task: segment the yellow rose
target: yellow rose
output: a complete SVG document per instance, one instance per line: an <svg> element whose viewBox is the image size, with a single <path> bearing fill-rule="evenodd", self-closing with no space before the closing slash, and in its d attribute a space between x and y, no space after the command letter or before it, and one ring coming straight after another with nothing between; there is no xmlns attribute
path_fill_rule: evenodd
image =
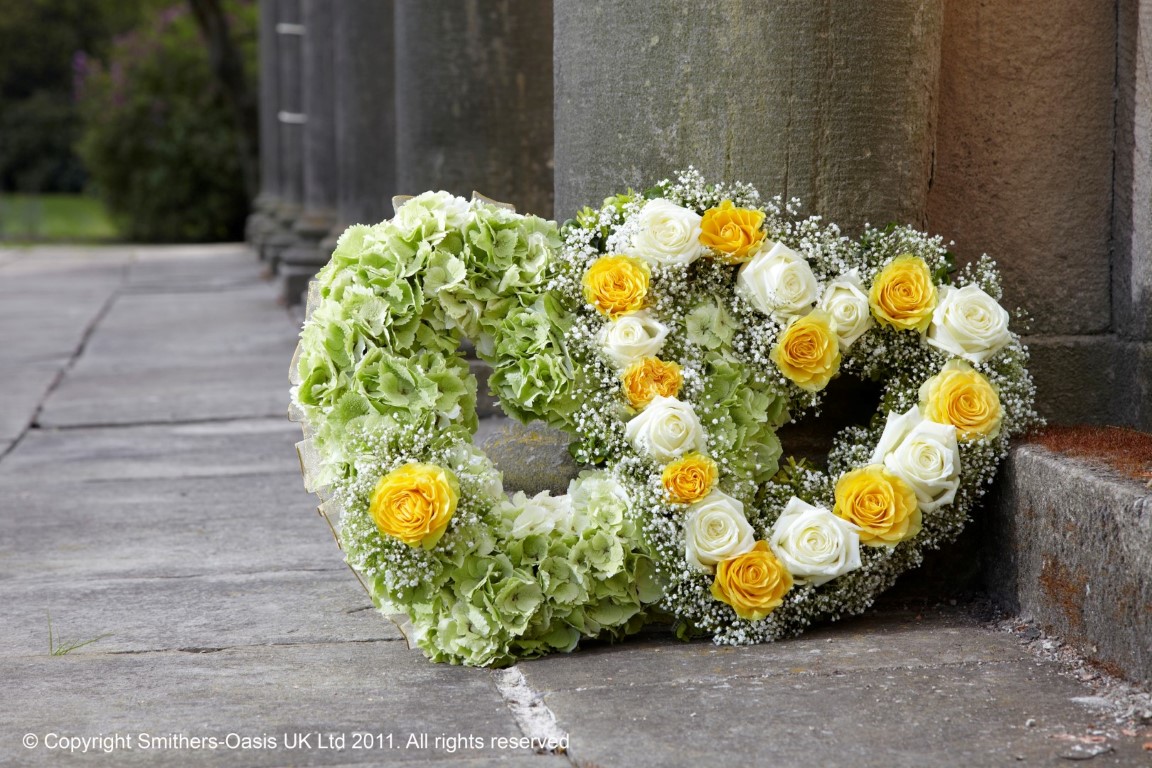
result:
<svg viewBox="0 0 1152 768"><path fill-rule="evenodd" d="M841 360L839 342L831 317L820 309L790 322L771 351L770 357L784 376L806 391L815 392L822 390L838 371Z"/></svg>
<svg viewBox="0 0 1152 768"><path fill-rule="evenodd" d="M372 494L369 512L380 531L411 546L420 546L430 550L439 541L456 509L459 498L459 484L453 473L436 465L410 463L399 467L380 479Z"/></svg>
<svg viewBox="0 0 1152 768"><path fill-rule="evenodd" d="M793 578L771 551L766 541L758 541L750 552L719 562L711 591L713 597L731 606L741 618L752 621L763 619L783 602L783 596L793 587Z"/></svg>
<svg viewBox="0 0 1152 768"><path fill-rule="evenodd" d="M921 258L906 254L897 257L882 269L873 282L869 294L869 303L874 317L882 324L901 330L916 330L922 332L928 328L937 302L937 290L927 265Z"/></svg>
<svg viewBox="0 0 1152 768"><path fill-rule="evenodd" d="M717 207L709 209L702 215L700 243L712 249L718 254L717 259L725 263L734 264L749 260L759 248L765 237L765 233L761 228L765 218L764 212L755 209L735 208L731 200L725 200Z"/></svg>
<svg viewBox="0 0 1152 768"><path fill-rule="evenodd" d="M835 489L835 514L861 528L859 536L861 543L873 546L893 546L918 534L921 530L922 514L913 489L902 479L886 470L882 464L872 464L846 473L838 479Z"/></svg>
<svg viewBox="0 0 1152 768"><path fill-rule="evenodd" d="M672 501L676 503L689 504L699 501L709 495L718 480L718 469L716 463L709 457L693 452L667 465L662 472L662 484Z"/></svg>
<svg viewBox="0 0 1152 768"><path fill-rule="evenodd" d="M666 362L654 357L645 357L635 362L626 369L622 377L624 392L630 404L636 409L640 409L649 404L655 396L674 397L678 394L683 383L680 366L673 362Z"/></svg>
<svg viewBox="0 0 1152 768"><path fill-rule="evenodd" d="M995 438L1000 432L1002 418L1002 408L998 393L991 383L967 362L953 359L946 364L939 374L925 382L921 387L919 397L925 418L938 423L955 425L959 439L969 440L981 437Z"/></svg>
<svg viewBox="0 0 1152 768"><path fill-rule="evenodd" d="M649 286L650 272L648 265L640 259L622 255L603 257L594 262L583 277L584 298L603 314L613 319L644 307Z"/></svg>

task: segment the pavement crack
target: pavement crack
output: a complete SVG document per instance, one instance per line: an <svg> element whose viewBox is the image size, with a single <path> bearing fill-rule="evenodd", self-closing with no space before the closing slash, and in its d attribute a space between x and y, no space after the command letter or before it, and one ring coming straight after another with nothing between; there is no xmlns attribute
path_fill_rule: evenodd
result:
<svg viewBox="0 0 1152 768"><path fill-rule="evenodd" d="M287 423L286 413L275 413L253 414L223 417L186 418L173 420L152 420L113 422L91 422L43 425L38 422L33 423L32 428L45 430L60 431L154 427L176 427L194 425L239 423L251 421L271 421Z"/></svg>
<svg viewBox="0 0 1152 768"><path fill-rule="evenodd" d="M98 326L100 325L120 296L130 268L131 260L121 265L121 283L111 291L101 306L85 326L79 342L69 357L59 369L38 401L32 414L16 438L0 454L0 462L16 449L30 430L38 426L39 419L45 405L59 387L85 351Z"/></svg>
<svg viewBox="0 0 1152 768"><path fill-rule="evenodd" d="M346 615L350 615L366 611L370 611L374 610L374 606L370 605L364 606L347 610L344 612Z"/></svg>
<svg viewBox="0 0 1152 768"><path fill-rule="evenodd" d="M535 753L565 755L571 763L571 758L568 754L569 734L560 727L554 714L544 701L542 695L532 690L523 674L516 666L492 671L492 676L497 689L524 736L529 738Z"/></svg>
<svg viewBox="0 0 1152 768"><path fill-rule="evenodd" d="M297 647L399 642L401 638L383 637L376 638L345 639L325 641L276 642L218 646L188 646L172 648L146 648L105 651L101 653L84 654L88 656L95 656L99 655L118 656L123 655L127 656L172 653L182 653L195 655L210 654L231 651L242 651L257 648L293 648Z"/></svg>

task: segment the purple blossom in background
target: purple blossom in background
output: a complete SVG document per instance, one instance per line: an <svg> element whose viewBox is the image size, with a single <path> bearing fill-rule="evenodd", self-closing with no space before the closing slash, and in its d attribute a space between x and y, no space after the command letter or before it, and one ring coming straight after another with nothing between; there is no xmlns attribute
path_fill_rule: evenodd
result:
<svg viewBox="0 0 1152 768"><path fill-rule="evenodd" d="M91 63L87 53L81 50L74 53L72 59L72 98L74 103L78 102L82 96L83 90L91 69Z"/></svg>

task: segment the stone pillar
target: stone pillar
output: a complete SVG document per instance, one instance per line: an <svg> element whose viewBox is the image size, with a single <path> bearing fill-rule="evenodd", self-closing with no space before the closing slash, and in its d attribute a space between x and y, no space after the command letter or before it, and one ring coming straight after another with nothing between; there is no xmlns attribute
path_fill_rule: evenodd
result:
<svg viewBox="0 0 1152 768"><path fill-rule="evenodd" d="M304 29L300 13L300 0L272 0L272 6L275 10L276 54L275 78L276 94L277 195L272 206L272 230L262 248L262 256L272 269L278 269L282 255L286 249L295 243L294 226L300 212L303 184L301 158L304 119L301 86L301 60Z"/></svg>
<svg viewBox="0 0 1152 768"><path fill-rule="evenodd" d="M498 3L475 0L400 0L396 5L397 190L408 195L439 188L468 197L473 190L515 205L518 211L552 216L552 7L541 0L508 0Z"/></svg>
<svg viewBox="0 0 1152 768"><path fill-rule="evenodd" d="M1028 332L1042 415L1057 421L1111 421L1116 417L1117 389L1109 260L1113 182L1114 87L1116 64L1116 4L1060 0L1037 2L946 0L935 171L928 206L930 229L956 242L955 252L966 261L986 252L997 260L1005 278L1005 305L1025 308L1034 319Z"/></svg>
<svg viewBox="0 0 1152 768"><path fill-rule="evenodd" d="M334 57L337 42L334 37L335 4L328 0L302 0L303 33L302 66L303 100L303 188L302 211L294 226L296 242L282 254L279 272L282 290L281 297L287 304L300 303L308 282L329 257L320 244L336 223L337 181Z"/></svg>
<svg viewBox="0 0 1152 768"><path fill-rule="evenodd" d="M814 4L805 0L728 0L722 3L685 3L674 0L555 0L556 214L561 220L617 189L642 188L692 163L709 178L752 182L766 195L800 196L807 211L822 213L852 232L866 221L922 224L929 183L938 73L941 0L859 0Z"/></svg>
<svg viewBox="0 0 1152 768"><path fill-rule="evenodd" d="M273 213L279 192L279 124L277 119L279 95L278 90L277 31L277 0L259 0L259 135L260 157L260 191L253 203L253 210L246 223L246 240L263 259L265 242L275 232L275 221Z"/></svg>
<svg viewBox="0 0 1152 768"><path fill-rule="evenodd" d="M1113 229L1113 321L1119 343L1118 378L1126 384L1127 392L1117 399L1125 404L1128 413L1118 414L1117 420L1152 432L1152 0L1120 0L1118 19L1117 92Z"/></svg>
<svg viewBox="0 0 1152 768"><path fill-rule="evenodd" d="M337 222L323 246L330 252L339 236L348 225L376 223L392 215L391 198L397 194L395 180L396 151L393 10L392 0L341 0L335 7L335 37L338 42L335 53L335 117L338 188Z"/></svg>

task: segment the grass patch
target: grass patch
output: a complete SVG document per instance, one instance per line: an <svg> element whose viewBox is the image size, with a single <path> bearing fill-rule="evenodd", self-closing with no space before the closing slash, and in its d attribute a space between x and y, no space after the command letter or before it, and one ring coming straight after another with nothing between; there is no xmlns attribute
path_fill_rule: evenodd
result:
<svg viewBox="0 0 1152 768"><path fill-rule="evenodd" d="M84 195L49 194L45 195L0 194L0 241L11 243L76 242L82 243L114 241L119 235L100 199Z"/></svg>
<svg viewBox="0 0 1152 768"><path fill-rule="evenodd" d="M54 636L50 612L47 613L48 625L48 642L50 655L55 656L63 656L73 651L96 642L100 640L111 636L111 634L103 634L89 640L79 641L74 640L68 641L60 640Z"/></svg>

